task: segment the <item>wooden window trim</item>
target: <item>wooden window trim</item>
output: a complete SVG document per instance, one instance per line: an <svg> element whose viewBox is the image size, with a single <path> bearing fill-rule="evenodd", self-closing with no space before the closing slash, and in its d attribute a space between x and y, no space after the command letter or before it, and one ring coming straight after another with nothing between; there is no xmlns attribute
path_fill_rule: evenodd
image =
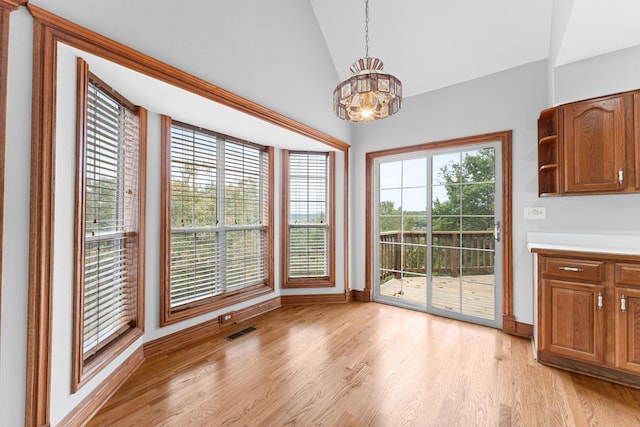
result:
<svg viewBox="0 0 640 427"><path fill-rule="evenodd" d="M26 427L48 425L50 416L51 342L52 331L53 239L54 165L55 139L57 43L61 42L163 82L188 91L290 131L313 139L344 152L345 158L344 174L348 177L348 160L349 144L223 89L133 49L55 15L30 3L20 2L26 5L34 19L33 56L31 171L30 211L28 323L25 422ZM347 300L351 297L348 276L348 239L344 239L344 254L345 274L344 287ZM348 236L348 179L345 178L344 195L345 211L344 220L345 236ZM271 245L273 247L273 233L270 233ZM273 189L273 179L269 184Z"/></svg>
<svg viewBox="0 0 640 427"><path fill-rule="evenodd" d="M75 244L74 309L73 321L72 392L76 392L85 384L139 338L144 334L144 323L145 231L146 147L147 113L144 108L134 106L119 95L110 87L89 73L88 63L78 57L77 62L77 134L76 157L76 215L74 236ZM136 254L137 272L136 292L137 300L133 327L98 351L96 355L87 360L84 359L83 344L84 288L85 208L85 187L86 161L85 156L87 121L88 89L90 79L98 84L101 89L118 99L127 107L135 111L139 120L138 185L138 219L137 243L134 250Z"/></svg>
<svg viewBox="0 0 640 427"><path fill-rule="evenodd" d="M328 203L329 207L328 212L328 276L320 277L289 277L289 268L289 159L291 153L297 153L301 151L292 151L284 149L282 153L282 221L281 225L282 245L282 277L283 279L282 288L304 288L335 287L335 176L335 152L328 152L328 178L329 182L328 191Z"/></svg>
<svg viewBox="0 0 640 427"><path fill-rule="evenodd" d="M265 147L261 145L182 123L173 121L171 117L163 115L161 119L161 200L160 263L161 267L160 276L160 325L164 326L182 321L206 313L220 309L270 293L274 291L274 280L273 276L274 264L273 252L274 248L273 224L274 180L274 151L273 147ZM268 213L264 231L265 275L265 282L234 291L225 293L212 298L205 303L199 302L190 306L186 305L179 310L172 310L170 305L171 227L171 128L173 123L231 141L251 146L266 151L268 158L268 193L266 202L268 207Z"/></svg>
<svg viewBox="0 0 640 427"><path fill-rule="evenodd" d="M503 236L502 240L503 256L502 272L503 278L503 293L502 297L503 311L502 316L504 332L516 334L516 323L513 308L513 277L512 230L512 130L481 135L409 146L366 153L366 197L365 210L366 214L365 232L366 236L365 245L365 295L371 298L373 285L373 260L375 255L374 214L373 204L374 196L374 161L378 158L409 153L454 147L460 147L488 142L500 142L502 157L502 179L503 185L502 194Z"/></svg>

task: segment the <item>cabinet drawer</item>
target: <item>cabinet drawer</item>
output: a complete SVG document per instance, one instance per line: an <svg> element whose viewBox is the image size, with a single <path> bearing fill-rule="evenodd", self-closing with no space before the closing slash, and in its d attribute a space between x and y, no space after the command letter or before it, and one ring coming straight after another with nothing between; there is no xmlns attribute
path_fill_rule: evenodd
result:
<svg viewBox="0 0 640 427"><path fill-rule="evenodd" d="M615 267L615 276L616 284L619 285L637 286L640 287L640 264L625 264L617 263Z"/></svg>
<svg viewBox="0 0 640 427"><path fill-rule="evenodd" d="M573 280L584 280L600 282L604 280L604 262L592 260L580 260L565 258L548 258L544 257L541 261L541 273L543 276L561 278Z"/></svg>

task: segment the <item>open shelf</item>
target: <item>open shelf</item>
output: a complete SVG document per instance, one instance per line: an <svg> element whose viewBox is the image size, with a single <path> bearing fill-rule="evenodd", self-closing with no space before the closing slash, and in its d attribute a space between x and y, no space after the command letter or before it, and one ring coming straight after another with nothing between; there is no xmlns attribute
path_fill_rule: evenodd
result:
<svg viewBox="0 0 640 427"><path fill-rule="evenodd" d="M558 112L557 108L552 108L541 111L538 121L538 167L539 189L539 196L549 196L559 194L559 169L558 164L559 160L558 135L558 130L559 126L558 119Z"/></svg>

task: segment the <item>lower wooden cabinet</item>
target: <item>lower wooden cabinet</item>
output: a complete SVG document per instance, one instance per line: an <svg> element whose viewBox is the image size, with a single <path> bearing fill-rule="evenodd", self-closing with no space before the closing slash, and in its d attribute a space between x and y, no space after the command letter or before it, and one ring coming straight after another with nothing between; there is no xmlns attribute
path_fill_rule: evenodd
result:
<svg viewBox="0 0 640 427"><path fill-rule="evenodd" d="M616 344L616 367L626 371L633 372L640 375L640 289L616 288L616 299L621 306L616 311L615 330L616 334L615 338Z"/></svg>
<svg viewBox="0 0 640 427"><path fill-rule="evenodd" d="M598 309L598 300L602 298L603 286L575 283L564 281L543 279L541 285L542 299L541 312L544 317L542 323L547 326L544 330L540 340L541 349L578 360L595 363L604 363L605 338L604 331L604 314L602 308Z"/></svg>
<svg viewBox="0 0 640 427"><path fill-rule="evenodd" d="M538 258L538 360L542 363L640 388L640 256L616 255L543 250L536 250Z"/></svg>

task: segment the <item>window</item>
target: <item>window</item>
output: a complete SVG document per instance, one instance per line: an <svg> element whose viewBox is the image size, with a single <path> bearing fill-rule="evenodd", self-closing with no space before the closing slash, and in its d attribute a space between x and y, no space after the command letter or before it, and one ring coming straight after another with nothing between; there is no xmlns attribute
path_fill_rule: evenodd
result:
<svg viewBox="0 0 640 427"><path fill-rule="evenodd" d="M162 258L162 325L167 324L243 301L273 291L271 218L272 156L273 149L175 121L165 116L163 122Z"/></svg>
<svg viewBox="0 0 640 427"><path fill-rule="evenodd" d="M141 335L143 330L144 254L144 206L146 134L146 110L135 107L95 76L89 73L87 63L78 59L78 130L76 190L76 241L75 278L73 392Z"/></svg>
<svg viewBox="0 0 640 427"><path fill-rule="evenodd" d="M335 283L335 234L334 230L335 218L334 202L335 174L335 153L299 152L283 150L283 186L284 190L283 205L283 287L332 287Z"/></svg>

